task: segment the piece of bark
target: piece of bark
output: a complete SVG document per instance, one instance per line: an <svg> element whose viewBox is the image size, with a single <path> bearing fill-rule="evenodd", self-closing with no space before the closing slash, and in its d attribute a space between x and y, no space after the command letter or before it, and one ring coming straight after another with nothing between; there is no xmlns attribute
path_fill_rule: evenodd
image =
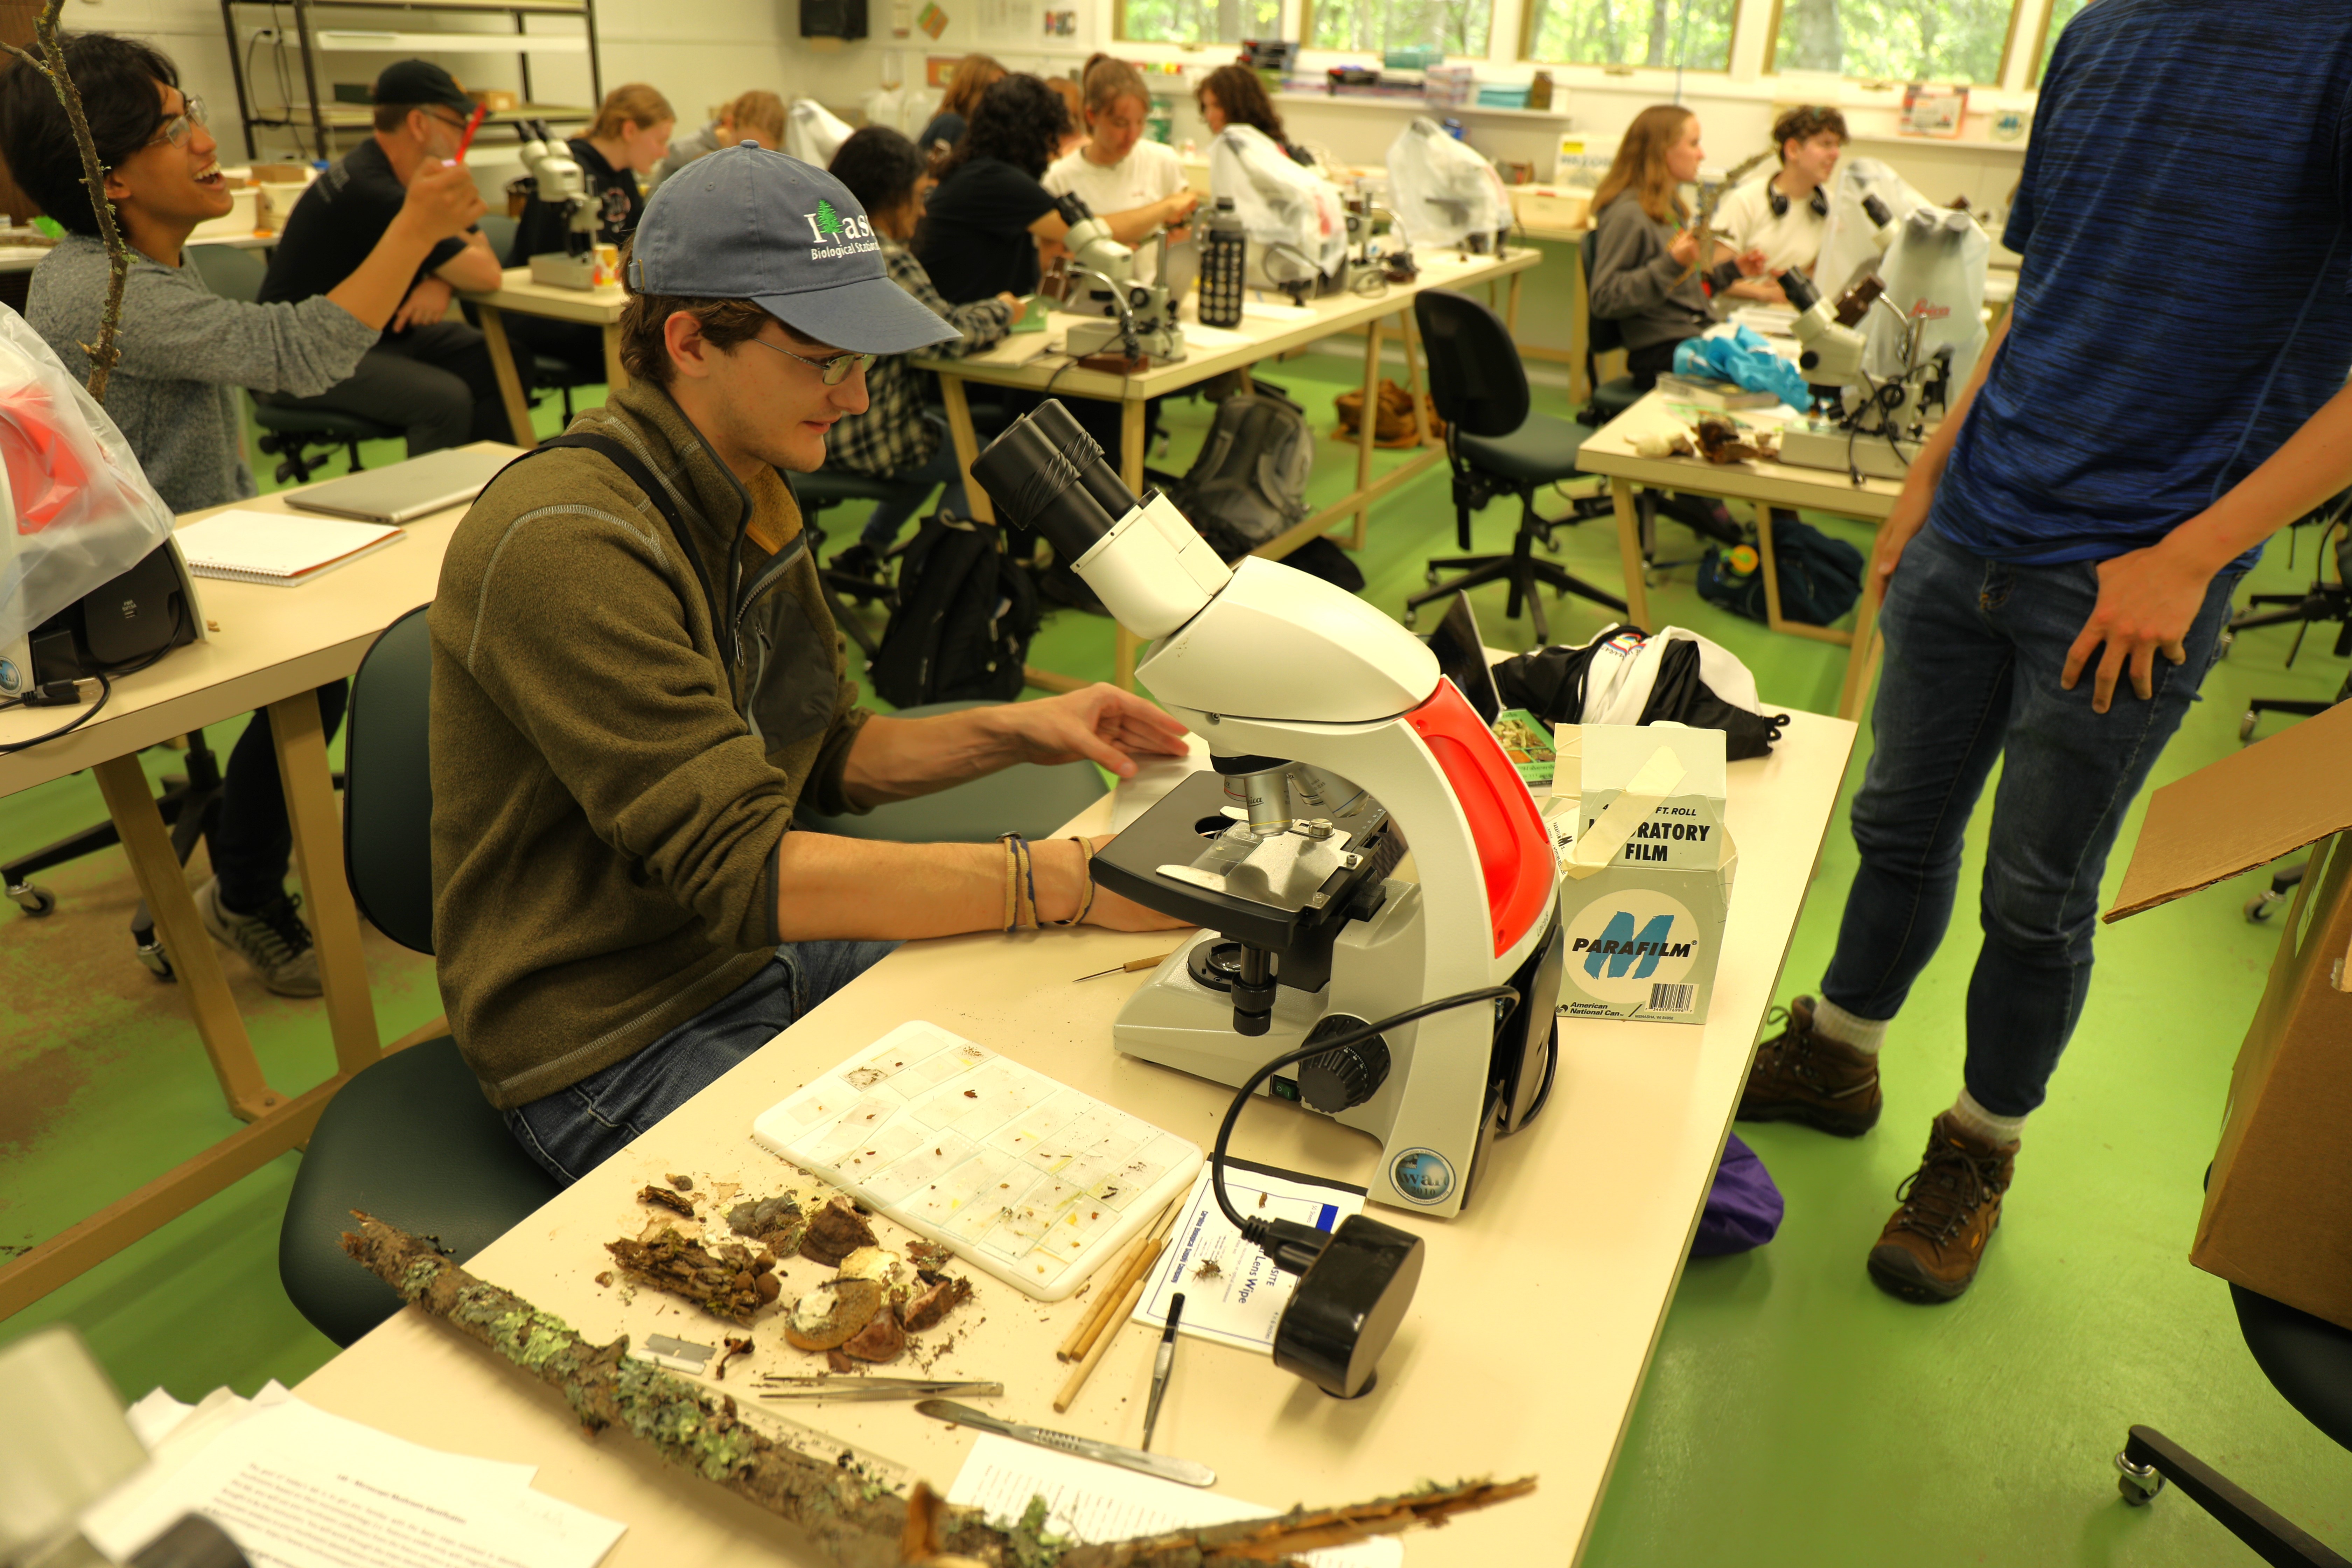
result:
<svg viewBox="0 0 2352 1568"><path fill-rule="evenodd" d="M837 1267L855 1250L878 1244L867 1218L857 1211L846 1197L836 1195L813 1215L799 1247L800 1255L829 1267Z"/></svg>
<svg viewBox="0 0 2352 1568"><path fill-rule="evenodd" d="M887 1363L897 1359L906 1349L908 1337L894 1309L886 1302L875 1313L868 1322L840 1347L844 1353L856 1360L876 1364Z"/></svg>
<svg viewBox="0 0 2352 1568"><path fill-rule="evenodd" d="M748 1240L764 1243L781 1257L789 1257L798 1250L807 1224L798 1202L788 1194L771 1198L742 1201L727 1211L728 1226L737 1235Z"/></svg>
<svg viewBox="0 0 2352 1568"><path fill-rule="evenodd" d="M811 1458L770 1439L740 1418L734 1400L627 1355L627 1337L597 1347L519 1296L478 1279L421 1240L356 1211L359 1230L343 1236L343 1248L404 1298L560 1392L590 1436L616 1425L638 1437L667 1461L719 1484L803 1529L826 1558L844 1568L892 1568L909 1563L945 1568L956 1557L988 1563L1057 1563L1057 1568L1230 1568L1287 1562L1297 1552L1433 1523L1533 1491L1533 1477L1501 1483L1481 1480L1356 1504L1108 1543L1072 1547L1043 1537L1043 1499L1010 1531L991 1525L980 1511L944 1504L920 1482L905 1497L860 1469Z"/></svg>
<svg viewBox="0 0 2352 1568"><path fill-rule="evenodd" d="M787 1341L800 1350L821 1351L842 1346L870 1321L883 1304L883 1289L874 1280L836 1279L803 1295L790 1313L784 1330Z"/></svg>
<svg viewBox="0 0 2352 1568"><path fill-rule="evenodd" d="M672 1190L648 1184L638 1194L639 1201L667 1208L690 1218L695 1215L695 1208L691 1200Z"/></svg>
<svg viewBox="0 0 2352 1568"><path fill-rule="evenodd" d="M905 1328L910 1331L920 1332L936 1326L952 1308L969 1297L972 1291L969 1280L960 1277L943 1279L903 1306L898 1314Z"/></svg>
<svg viewBox="0 0 2352 1568"><path fill-rule="evenodd" d="M696 1303L718 1318L746 1324L761 1308L776 1299L781 1289L772 1274L776 1263L772 1255L755 1256L740 1243L725 1243L713 1249L666 1227L649 1242L624 1238L606 1244L606 1248L631 1278Z"/></svg>

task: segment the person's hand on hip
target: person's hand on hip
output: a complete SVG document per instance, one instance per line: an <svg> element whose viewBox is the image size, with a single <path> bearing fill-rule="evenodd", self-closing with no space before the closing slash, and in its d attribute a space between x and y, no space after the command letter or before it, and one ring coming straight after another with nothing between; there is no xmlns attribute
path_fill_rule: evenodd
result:
<svg viewBox="0 0 2352 1568"><path fill-rule="evenodd" d="M2098 563L2099 595L2092 615L2068 651L2060 683L2063 689L2074 690L2095 650L2105 647L2094 675L2093 710L2100 714L2108 711L2119 676L2128 668L2133 689L2142 700L2153 699L2153 662L2158 651L2176 666L2186 662L2185 638L2202 605L2211 579L2159 543Z"/></svg>

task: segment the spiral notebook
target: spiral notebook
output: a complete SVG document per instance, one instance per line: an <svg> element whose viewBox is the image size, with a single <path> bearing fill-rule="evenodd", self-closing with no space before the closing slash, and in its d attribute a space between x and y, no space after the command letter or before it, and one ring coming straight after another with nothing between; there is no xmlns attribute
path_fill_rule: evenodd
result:
<svg viewBox="0 0 2352 1568"><path fill-rule="evenodd" d="M399 527L234 509L179 526L173 533L191 572L198 576L289 586L306 583L402 538Z"/></svg>

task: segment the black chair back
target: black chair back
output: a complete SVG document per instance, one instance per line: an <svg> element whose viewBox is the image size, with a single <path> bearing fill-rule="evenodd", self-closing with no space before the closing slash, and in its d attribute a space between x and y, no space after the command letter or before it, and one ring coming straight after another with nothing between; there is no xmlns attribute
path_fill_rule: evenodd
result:
<svg viewBox="0 0 2352 1568"><path fill-rule="evenodd" d="M431 788L428 751L431 664L427 606L419 606L393 622L372 645L353 678L346 721L344 850L349 880L360 912L386 935L415 952L432 953Z"/></svg>
<svg viewBox="0 0 2352 1568"><path fill-rule="evenodd" d="M1415 296L1414 310L1427 361L1430 393L1439 415L1452 429L1472 437L1496 437L1510 435L1524 424L1531 408L1528 385L1517 346L1504 324L1490 310L1464 295L1432 289Z"/></svg>
<svg viewBox="0 0 2352 1568"><path fill-rule="evenodd" d="M1622 328L1617 320L1605 318L1588 309L1587 350L1588 374L1590 377L1593 358L1600 353L1616 351L1625 346ZM1580 240L1581 258L1588 296L1597 257L1597 232L1589 228Z"/></svg>
<svg viewBox="0 0 2352 1568"><path fill-rule="evenodd" d="M187 247L184 259L193 266L208 290L219 298L248 303L255 302L267 273L267 264L257 252L240 247L214 244L202 244Z"/></svg>

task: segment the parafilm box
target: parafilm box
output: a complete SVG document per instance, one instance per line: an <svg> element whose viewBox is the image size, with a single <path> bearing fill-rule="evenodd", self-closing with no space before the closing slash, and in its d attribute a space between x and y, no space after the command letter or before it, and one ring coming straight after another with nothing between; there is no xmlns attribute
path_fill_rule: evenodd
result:
<svg viewBox="0 0 2352 1568"><path fill-rule="evenodd" d="M1559 1012L1567 1016L1700 1024L1707 1016L1736 867L1737 851L1724 826L1727 784L1724 733L1718 730L1653 726L1581 726L1581 792L1573 839L1563 851L1560 900L1566 952Z"/></svg>

